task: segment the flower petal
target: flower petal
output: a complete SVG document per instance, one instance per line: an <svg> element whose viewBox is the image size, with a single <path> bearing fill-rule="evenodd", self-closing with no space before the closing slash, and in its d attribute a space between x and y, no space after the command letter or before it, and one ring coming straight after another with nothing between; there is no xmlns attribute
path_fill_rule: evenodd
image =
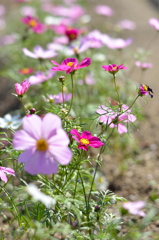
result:
<svg viewBox="0 0 159 240"><path fill-rule="evenodd" d="M2 171L0 169L0 177L2 180L3 181L6 183L7 183L7 179L6 174Z"/></svg>
<svg viewBox="0 0 159 240"><path fill-rule="evenodd" d="M24 131L25 131L33 138L37 140L41 138L42 136L41 125L42 127L42 121L40 117L36 115L33 115L29 117L25 116L23 119L23 127Z"/></svg>
<svg viewBox="0 0 159 240"><path fill-rule="evenodd" d="M36 146L36 141L33 137L23 130L21 130L17 131L14 135L13 142L13 147L18 150L24 150L29 148L32 147Z"/></svg>
<svg viewBox="0 0 159 240"><path fill-rule="evenodd" d="M65 165L69 164L70 160L71 162L72 156L72 151L68 148L70 147L55 146L51 145L53 146L49 146L49 151L52 155L56 161L58 161L61 165Z"/></svg>
<svg viewBox="0 0 159 240"><path fill-rule="evenodd" d="M23 48L22 50L25 55L32 58L36 58L34 59L38 58L34 53L30 52L27 48Z"/></svg>
<svg viewBox="0 0 159 240"><path fill-rule="evenodd" d="M51 146L63 146L61 147L66 146L70 143L68 142L70 142L68 137L65 131L62 128L60 129L53 130L55 131L52 133L52 137L50 134L48 141L46 142L49 144L49 148Z"/></svg>
<svg viewBox="0 0 159 240"><path fill-rule="evenodd" d="M70 132L70 134L77 136L80 140L81 138L81 137L77 130L76 129L72 129Z"/></svg>

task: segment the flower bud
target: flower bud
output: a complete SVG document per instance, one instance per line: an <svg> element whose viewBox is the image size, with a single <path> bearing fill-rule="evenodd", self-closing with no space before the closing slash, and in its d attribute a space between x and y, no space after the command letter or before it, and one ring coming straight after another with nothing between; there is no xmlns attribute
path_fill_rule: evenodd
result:
<svg viewBox="0 0 159 240"><path fill-rule="evenodd" d="M65 83L65 76L60 76L58 79L58 81L63 83L64 81Z"/></svg>
<svg viewBox="0 0 159 240"><path fill-rule="evenodd" d="M36 110L35 108L32 108L28 111L30 111L30 114L35 114Z"/></svg>
<svg viewBox="0 0 159 240"><path fill-rule="evenodd" d="M94 208L95 213L96 212L99 212L100 210L100 208L97 204Z"/></svg>

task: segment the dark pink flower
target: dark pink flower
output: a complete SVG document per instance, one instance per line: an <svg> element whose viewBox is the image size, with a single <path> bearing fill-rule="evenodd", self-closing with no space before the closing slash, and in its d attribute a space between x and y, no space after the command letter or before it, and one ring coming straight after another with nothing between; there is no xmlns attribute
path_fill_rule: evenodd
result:
<svg viewBox="0 0 159 240"><path fill-rule="evenodd" d="M82 132L81 137L80 135L76 129L72 129L70 133L76 136L72 136L72 138L73 138L79 143L80 143L78 147L80 149L84 149L82 150L88 151L88 146L90 146L94 148L98 148L102 146L105 143L102 143L100 139L98 137L94 136L92 136L92 134L88 131L86 131Z"/></svg>
<svg viewBox="0 0 159 240"><path fill-rule="evenodd" d="M69 40L69 42L73 41L73 40L77 39L78 36L81 32L81 30L70 27L66 27L65 34L67 36Z"/></svg>
<svg viewBox="0 0 159 240"><path fill-rule="evenodd" d="M29 68L22 68L24 69L20 69L19 72L20 74L25 75L31 74L34 70L35 69Z"/></svg>
<svg viewBox="0 0 159 240"><path fill-rule="evenodd" d="M144 217L146 216L145 212L141 211L140 209L144 207L145 207L145 202L143 201L137 201L135 202L126 202L123 204L123 208L127 210L128 210L129 213L134 215L138 215L139 216Z"/></svg>
<svg viewBox="0 0 159 240"><path fill-rule="evenodd" d="M159 20L154 18L150 18L152 19L149 19L149 24L153 27L158 31L159 31Z"/></svg>
<svg viewBox="0 0 159 240"><path fill-rule="evenodd" d="M128 69L124 66L123 65L123 64L117 66L116 64L111 64L107 65L103 65L102 68L106 69L104 70L107 71L112 74L115 75L119 70L124 69Z"/></svg>
<svg viewBox="0 0 159 240"><path fill-rule="evenodd" d="M35 33L42 34L45 30L45 28L44 24L40 23L37 18L31 17L32 16L28 16L23 18L22 17L21 21L34 31Z"/></svg>
<svg viewBox="0 0 159 240"><path fill-rule="evenodd" d="M15 173L13 169L5 167L1 167L0 165L0 177L2 180L2 182L3 180L6 184L7 182L6 172L8 174L10 174L14 176L15 176Z"/></svg>
<svg viewBox="0 0 159 240"><path fill-rule="evenodd" d="M30 85L31 84L27 82L29 81L25 80L21 83L21 85L18 83L15 84L15 90L17 95L21 97L25 94L23 93L26 93Z"/></svg>
<svg viewBox="0 0 159 240"><path fill-rule="evenodd" d="M91 59L87 57L88 58L83 59L78 65L78 62L76 58L70 58L64 59L61 65L60 65L54 61L52 59L51 62L56 65L57 65L57 67L53 67L52 70L55 71L66 71L66 74L68 74L77 70L81 68L83 68L89 66L91 63Z"/></svg>
<svg viewBox="0 0 159 240"><path fill-rule="evenodd" d="M143 63L139 61L136 61L135 64L136 66L144 70L150 68L152 68L152 63Z"/></svg>
<svg viewBox="0 0 159 240"><path fill-rule="evenodd" d="M145 96L149 94L151 98L153 98L153 94L152 96L153 91L149 86L144 84L140 84L140 86L138 92L140 96L144 96L145 94Z"/></svg>

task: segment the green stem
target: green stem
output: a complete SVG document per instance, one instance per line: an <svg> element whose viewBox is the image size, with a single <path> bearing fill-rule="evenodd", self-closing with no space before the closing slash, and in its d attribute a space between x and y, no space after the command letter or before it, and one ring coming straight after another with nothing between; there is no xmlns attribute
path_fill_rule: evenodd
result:
<svg viewBox="0 0 159 240"><path fill-rule="evenodd" d="M22 97L21 99L22 105L25 113L27 117L27 114L24 104Z"/></svg>
<svg viewBox="0 0 159 240"><path fill-rule="evenodd" d="M72 87L72 97L70 107L68 111L68 112L65 117L67 117L71 110L73 102L74 89L73 82L73 74L75 73L71 73L71 77Z"/></svg>
<svg viewBox="0 0 159 240"><path fill-rule="evenodd" d="M119 93L116 85L115 74L113 74L113 78L116 91L118 96L119 106L121 109L121 103Z"/></svg>
<svg viewBox="0 0 159 240"><path fill-rule="evenodd" d="M77 172L77 176L75 186L74 194L73 198L75 198L77 185L78 177L79 174Z"/></svg>
<svg viewBox="0 0 159 240"><path fill-rule="evenodd" d="M63 109L64 107L64 94L63 87L64 89L64 84L62 82L62 91L63 103Z"/></svg>

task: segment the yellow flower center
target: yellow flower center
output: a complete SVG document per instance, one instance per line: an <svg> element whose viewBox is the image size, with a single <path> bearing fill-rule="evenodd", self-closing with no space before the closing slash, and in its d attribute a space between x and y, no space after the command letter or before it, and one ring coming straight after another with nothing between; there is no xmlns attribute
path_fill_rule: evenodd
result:
<svg viewBox="0 0 159 240"><path fill-rule="evenodd" d="M28 68L24 68L23 67L22 72L25 74L29 73L29 69Z"/></svg>
<svg viewBox="0 0 159 240"><path fill-rule="evenodd" d="M79 141L84 145L85 145L89 144L89 140L83 138Z"/></svg>
<svg viewBox="0 0 159 240"><path fill-rule="evenodd" d="M148 89L148 87L147 86L143 84L142 86L146 92Z"/></svg>
<svg viewBox="0 0 159 240"><path fill-rule="evenodd" d="M69 62L68 61L67 66L71 67L74 63L73 62ZM76 65L75 64L75 66L76 66Z"/></svg>
<svg viewBox="0 0 159 240"><path fill-rule="evenodd" d="M37 149L37 150L42 151L46 151L48 149L48 145L46 141L47 140L41 139L39 140L38 140L36 145Z"/></svg>
<svg viewBox="0 0 159 240"><path fill-rule="evenodd" d="M113 67L113 70L117 70L117 67Z"/></svg>
<svg viewBox="0 0 159 240"><path fill-rule="evenodd" d="M36 27L38 24L36 20L33 19L29 21L29 25L32 27Z"/></svg>
<svg viewBox="0 0 159 240"><path fill-rule="evenodd" d="M98 180L99 183L103 183L104 181L105 180L101 177L99 177Z"/></svg>

